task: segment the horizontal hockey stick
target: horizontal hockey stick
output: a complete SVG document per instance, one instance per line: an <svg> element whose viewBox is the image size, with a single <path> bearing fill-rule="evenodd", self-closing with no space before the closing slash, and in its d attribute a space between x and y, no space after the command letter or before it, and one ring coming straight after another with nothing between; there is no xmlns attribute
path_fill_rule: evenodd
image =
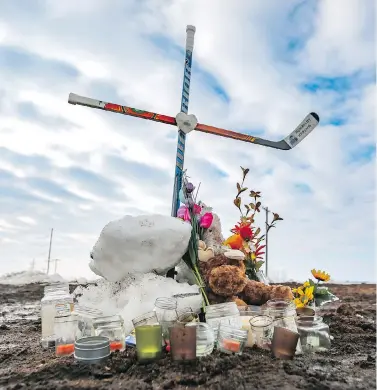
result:
<svg viewBox="0 0 377 390"><path fill-rule="evenodd" d="M318 124L320 120L318 114L312 112L306 116L304 120L299 124L295 130L281 141L272 141L257 137L198 123L195 128L195 130L224 137L269 147L282 150L289 150L293 148L303 140L307 136L311 133ZM176 119L173 117L136 109L129 107L97 100L70 93L68 103L78 105L110 111L126 115L172 125L177 125Z"/></svg>

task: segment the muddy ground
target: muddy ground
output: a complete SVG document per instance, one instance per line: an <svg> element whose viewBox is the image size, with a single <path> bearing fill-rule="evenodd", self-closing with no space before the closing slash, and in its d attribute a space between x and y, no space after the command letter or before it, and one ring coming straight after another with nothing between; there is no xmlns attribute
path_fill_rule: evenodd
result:
<svg viewBox="0 0 377 390"><path fill-rule="evenodd" d="M63 358L56 358L53 351L43 351L39 345L41 327L38 310L37 301L41 299L43 287L39 285L29 285L19 287L0 285L0 389L133 389L184 389L191 388L214 389L266 389L271 390L320 389L376 389L376 325L376 285L360 284L362 285L330 285L332 291L341 298L341 302L331 304L322 313L334 337L332 348L328 352L298 357L291 361L281 361L273 359L269 352L254 349L247 351L240 357L224 355L216 352L191 364L181 364L173 363L167 354L160 362L145 366L137 365L134 350L129 348L125 352L112 354L111 359L101 366L83 366L75 363L73 357Z"/></svg>

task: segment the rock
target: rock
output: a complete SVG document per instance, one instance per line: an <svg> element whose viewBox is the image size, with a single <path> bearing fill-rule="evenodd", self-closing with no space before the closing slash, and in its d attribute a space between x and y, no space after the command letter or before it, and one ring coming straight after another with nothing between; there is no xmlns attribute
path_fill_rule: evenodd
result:
<svg viewBox="0 0 377 390"><path fill-rule="evenodd" d="M191 233L191 225L179 219L168 216L155 215L127 216L111 222L103 228L99 238L93 248L91 255L92 260L89 266L94 273L112 282L123 280L128 274L146 273L154 271L159 274L163 274L178 264L187 249Z"/></svg>

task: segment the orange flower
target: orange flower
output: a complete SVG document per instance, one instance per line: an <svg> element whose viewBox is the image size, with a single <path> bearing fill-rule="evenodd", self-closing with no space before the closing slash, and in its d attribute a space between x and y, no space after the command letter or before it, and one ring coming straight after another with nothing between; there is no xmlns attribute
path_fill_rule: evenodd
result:
<svg viewBox="0 0 377 390"><path fill-rule="evenodd" d="M319 281L328 282L330 279L330 275L323 271L319 270L312 269L311 272L314 278L318 280Z"/></svg>
<svg viewBox="0 0 377 390"><path fill-rule="evenodd" d="M238 250L242 247L243 243L243 240L240 234L235 234L231 236L226 240L225 240L223 244L224 246L228 246L232 249L236 249Z"/></svg>

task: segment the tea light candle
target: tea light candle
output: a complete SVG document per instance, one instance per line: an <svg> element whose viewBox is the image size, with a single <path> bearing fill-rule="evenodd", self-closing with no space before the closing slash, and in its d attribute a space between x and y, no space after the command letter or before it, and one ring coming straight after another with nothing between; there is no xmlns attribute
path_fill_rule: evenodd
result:
<svg viewBox="0 0 377 390"><path fill-rule="evenodd" d="M238 353L240 350L240 346L241 346L240 342L233 340L228 339L224 339L222 342L223 344L223 348L228 350L229 351L234 353Z"/></svg>
<svg viewBox="0 0 377 390"><path fill-rule="evenodd" d="M254 316L241 316L242 328L242 329L247 331L248 332L248 336L246 344L246 347L252 347L255 343L253 333L251 330L250 319Z"/></svg>
<svg viewBox="0 0 377 390"><path fill-rule="evenodd" d="M56 355L59 356L68 356L73 354L74 352L74 344L61 344L56 346Z"/></svg>

